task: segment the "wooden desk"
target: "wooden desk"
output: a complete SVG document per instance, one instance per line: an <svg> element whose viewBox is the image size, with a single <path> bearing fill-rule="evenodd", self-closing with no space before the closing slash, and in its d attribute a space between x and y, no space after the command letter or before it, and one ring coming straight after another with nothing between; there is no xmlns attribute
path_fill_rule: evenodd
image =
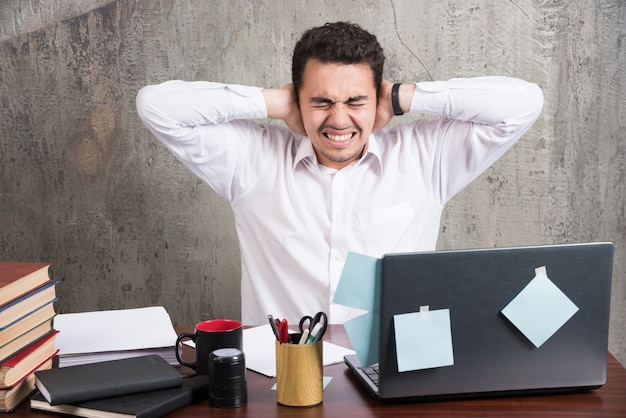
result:
<svg viewBox="0 0 626 418"><path fill-rule="evenodd" d="M607 383L600 389L585 393L544 396L532 396L404 404L384 404L372 398L359 384L343 363L325 367L324 376L332 376L332 380L324 393L324 401L320 405L304 408L285 407L277 404L275 392L270 390L276 380L251 371L247 372L248 396L248 404L244 407L232 409L221 409L209 407L208 402L199 402L172 413L167 417L273 417L277 416L294 417L330 417L334 418L353 417L365 418L370 417L422 416L497 417L509 416L566 417L626 417L626 370L613 356L609 354ZM342 326L331 326L325 338L341 346L351 346ZM32 412L25 403L12 416L50 417L55 415ZM191 328L178 330L192 332Z"/></svg>

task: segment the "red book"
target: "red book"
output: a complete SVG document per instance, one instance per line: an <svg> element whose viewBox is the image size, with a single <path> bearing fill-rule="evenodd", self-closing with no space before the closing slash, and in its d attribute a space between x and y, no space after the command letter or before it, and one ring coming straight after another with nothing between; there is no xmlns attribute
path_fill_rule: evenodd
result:
<svg viewBox="0 0 626 418"><path fill-rule="evenodd" d="M42 285L50 280L49 273L50 264L44 263L14 262L0 262L0 305L3 305L25 294Z"/></svg>
<svg viewBox="0 0 626 418"><path fill-rule="evenodd" d="M4 389L9 388L15 385L39 368L43 364L52 358L59 351L55 349L55 337L58 331L51 331L51 332L22 349L12 356L0 363L0 389Z"/></svg>

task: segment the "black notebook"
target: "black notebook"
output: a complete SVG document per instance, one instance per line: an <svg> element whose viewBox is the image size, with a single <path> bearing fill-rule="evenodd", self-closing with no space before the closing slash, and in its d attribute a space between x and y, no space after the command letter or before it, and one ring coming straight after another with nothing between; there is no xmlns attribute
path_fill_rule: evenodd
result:
<svg viewBox="0 0 626 418"><path fill-rule="evenodd" d="M35 373L37 387L48 402L53 405L72 403L154 390L180 386L182 382L182 377L178 371L171 366L161 357L157 355L144 356L128 358L46 370Z"/></svg>
<svg viewBox="0 0 626 418"><path fill-rule="evenodd" d="M202 374L183 379L182 386L109 398L88 401L70 405L66 404L56 405L50 405L40 393L35 394L31 399L30 403L31 409L57 413L80 417L100 417L104 418L113 417L153 418L162 416L184 406L208 398L209 377Z"/></svg>

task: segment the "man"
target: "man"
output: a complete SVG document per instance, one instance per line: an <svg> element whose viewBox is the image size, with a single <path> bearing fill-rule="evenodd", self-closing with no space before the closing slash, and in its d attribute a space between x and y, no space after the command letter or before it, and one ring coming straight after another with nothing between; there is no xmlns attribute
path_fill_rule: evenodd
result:
<svg viewBox="0 0 626 418"><path fill-rule="evenodd" d="M141 89L137 98L138 115L151 132L191 170L232 204L242 257L242 321L246 324L264 324L268 313L295 323L301 316L323 310L330 313L330 322L342 323L354 313L331 303L348 251L377 257L390 252L435 250L443 205L498 159L532 125L542 110L543 96L538 86L512 78L494 77L397 84L382 79L384 56L375 36L352 24L339 22L308 30L297 43L293 55L292 83L278 90L207 82L171 81ZM416 121L383 130L394 114L438 114L440 119ZM251 120L265 118L281 119L290 128Z"/></svg>

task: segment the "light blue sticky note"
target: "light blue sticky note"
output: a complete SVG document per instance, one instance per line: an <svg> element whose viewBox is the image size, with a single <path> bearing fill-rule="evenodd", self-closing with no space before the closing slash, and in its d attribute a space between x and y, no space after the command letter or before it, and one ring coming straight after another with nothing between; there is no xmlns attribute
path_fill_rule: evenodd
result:
<svg viewBox="0 0 626 418"><path fill-rule="evenodd" d="M538 348L560 329L579 309L548 277L544 266L536 269L535 277L529 283L501 312Z"/></svg>
<svg viewBox="0 0 626 418"><path fill-rule="evenodd" d="M323 390L325 390L332 379L332 377L330 376L323 376ZM272 390L274 391L277 390L277 386L275 382L271 389Z"/></svg>
<svg viewBox="0 0 626 418"><path fill-rule="evenodd" d="M378 311L380 304L380 278L381 260L377 258L355 253L348 253L335 294L333 301L335 303L367 311Z"/></svg>
<svg viewBox="0 0 626 418"><path fill-rule="evenodd" d="M436 310L394 315L394 324L398 371L403 372L449 366L453 365L454 361L449 309Z"/></svg>
<svg viewBox="0 0 626 418"><path fill-rule="evenodd" d="M335 303L366 311L366 313L348 321L344 325L348 337L362 365L368 366L378 362L379 334L380 313L379 315L380 299L381 259L356 253L348 253L333 301Z"/></svg>
<svg viewBox="0 0 626 418"><path fill-rule="evenodd" d="M379 346L379 334L380 314L377 312L368 312L344 323L344 327L352 346L355 351L362 366L369 366L378 362Z"/></svg>

